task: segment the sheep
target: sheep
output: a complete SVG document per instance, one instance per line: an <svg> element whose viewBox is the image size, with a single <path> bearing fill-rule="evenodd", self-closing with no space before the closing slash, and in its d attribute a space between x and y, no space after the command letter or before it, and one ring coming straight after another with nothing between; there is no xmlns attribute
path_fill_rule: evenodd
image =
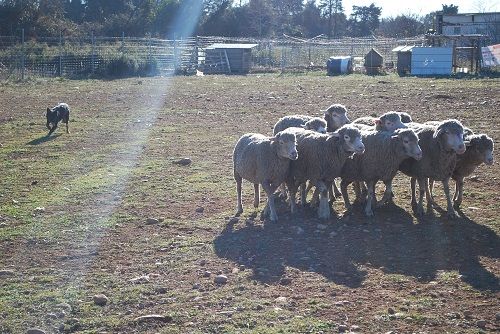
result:
<svg viewBox="0 0 500 334"><path fill-rule="evenodd" d="M447 201L447 216L454 219L458 214L454 210L449 191L449 180L456 166L457 154L463 154L466 149L463 138L463 134L464 130L462 124L457 120L446 120L441 122L438 126L428 125L418 125L416 131L423 154L423 158L417 161L411 158L404 160L400 166L400 170L411 178L412 207L415 208L415 213L419 216L423 215L424 211L423 206L423 195L426 194L427 204L428 211L432 212L432 202L428 187L428 178L435 180L442 181ZM418 181L419 187L419 200L417 205L415 194L415 181Z"/></svg>
<svg viewBox="0 0 500 334"><path fill-rule="evenodd" d="M362 154L365 149L361 139L361 133L358 129L351 125L344 125L335 132L326 134L320 134L310 131L303 130L297 133L297 147L299 154L299 158L291 163L290 172L287 179L287 184L290 194L290 203L292 215L296 212L295 197L299 185L303 185L306 181L310 181L320 191L320 201L318 211L318 217L321 219L329 219L330 215L330 210L328 202L328 190L335 178L339 176L342 168L346 160L354 154ZM304 203L305 192L302 190L302 203Z"/></svg>
<svg viewBox="0 0 500 334"><path fill-rule="evenodd" d="M341 127L346 124L351 123L351 122L347 116L347 110L345 106L341 104L331 104L326 110L322 110L324 113L324 117L327 122L327 132L333 132Z"/></svg>
<svg viewBox="0 0 500 334"><path fill-rule="evenodd" d="M290 115L282 118L278 120L273 129L273 134L277 134L279 132L291 127L300 127L309 130L315 131L321 133L326 133L327 125L326 120L319 117L313 117L305 115Z"/></svg>
<svg viewBox="0 0 500 334"><path fill-rule="evenodd" d="M399 128L404 128L408 126L402 121L401 112L387 112L382 115L378 118L371 117L367 116L356 119L351 123L356 124L360 124L358 127L362 130L369 129L365 126L372 128L374 124L376 131L383 131L392 132ZM403 113L408 116L411 121L411 118L408 114ZM407 119L405 115L405 121Z"/></svg>
<svg viewBox="0 0 500 334"><path fill-rule="evenodd" d="M487 165L492 165L494 161L493 155L494 143L492 139L485 134L480 134L476 135L465 135L465 144L467 148L464 154L457 156L457 160L456 165L451 177L455 182L455 191L453 199L454 207L458 210L462 202L463 194L464 178L472 174L477 167L483 163ZM434 179L429 179L429 191L432 199L433 197L433 187Z"/></svg>
<svg viewBox="0 0 500 334"><path fill-rule="evenodd" d="M395 176L402 161L409 157L419 160L422 158L422 151L418 144L418 137L412 129L396 129L393 134L386 132L376 131L362 132L362 140L365 146L365 152L361 155L355 155L352 159L348 159L344 165L341 174L341 191L343 196L346 209L350 211L351 207L347 192L347 186L354 181L363 181L367 183L367 199L365 209L365 213L368 217L373 216L372 203L374 199L374 190L376 182L381 180L385 183L386 187L383 198L378 205L381 205L391 198L392 194L392 181Z"/></svg>
<svg viewBox="0 0 500 334"><path fill-rule="evenodd" d="M257 208L260 200L259 187L260 183L267 194L267 204L263 212L264 217L270 210L270 220L274 222L278 220L274 204L274 192L281 183L284 182L289 171L290 161L298 159L296 135L287 129L270 138L260 134L249 133L242 136L238 141L234 149L233 156L233 167L234 177L237 187L237 211L236 215L240 215L243 211L241 197L242 185L242 178L254 183L254 207Z"/></svg>

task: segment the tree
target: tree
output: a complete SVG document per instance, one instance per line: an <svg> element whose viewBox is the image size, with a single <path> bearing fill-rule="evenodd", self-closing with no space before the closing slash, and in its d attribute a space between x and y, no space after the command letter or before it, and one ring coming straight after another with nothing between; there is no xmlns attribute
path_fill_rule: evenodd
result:
<svg viewBox="0 0 500 334"><path fill-rule="evenodd" d="M442 8L441 13L445 15L453 15L458 14L458 5L449 4L451 5L442 4Z"/></svg>
<svg viewBox="0 0 500 334"><path fill-rule="evenodd" d="M313 37L322 34L322 23L321 10L316 5L314 0L308 0L301 14L301 20L300 25L302 26L303 34L308 37Z"/></svg>
<svg viewBox="0 0 500 334"><path fill-rule="evenodd" d="M402 38L416 36L425 33L424 23L423 23L421 18L416 15L411 14L403 15L398 16L394 18L392 17L381 20L378 31L382 35L388 37Z"/></svg>
<svg viewBox="0 0 500 334"><path fill-rule="evenodd" d="M345 21L345 16L343 7L342 0L320 0L319 7L322 11L324 16L328 19L327 33L328 37L340 37L339 29L341 21Z"/></svg>
<svg viewBox="0 0 500 334"><path fill-rule="evenodd" d="M379 24L379 20L381 13L381 7L376 7L374 3L369 6L353 6L353 10L349 20L349 30L352 36L367 36L372 34L378 28Z"/></svg>

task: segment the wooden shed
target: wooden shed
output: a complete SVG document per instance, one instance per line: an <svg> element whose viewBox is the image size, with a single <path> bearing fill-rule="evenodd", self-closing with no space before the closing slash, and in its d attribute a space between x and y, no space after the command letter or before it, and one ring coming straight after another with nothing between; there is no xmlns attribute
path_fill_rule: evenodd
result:
<svg viewBox="0 0 500 334"><path fill-rule="evenodd" d="M398 46L391 51L397 53L397 73L401 76L412 73L411 72L411 60L412 54L411 52L414 46Z"/></svg>
<svg viewBox="0 0 500 334"><path fill-rule="evenodd" d="M205 61L203 71L206 74L246 74L249 72L251 65L251 49L258 45L256 44L229 44L217 43L211 45L205 49Z"/></svg>
<svg viewBox="0 0 500 334"><path fill-rule="evenodd" d="M376 74L380 73L381 70L383 65L383 59L382 55L375 49L373 48L365 55L364 60L364 66L368 74Z"/></svg>

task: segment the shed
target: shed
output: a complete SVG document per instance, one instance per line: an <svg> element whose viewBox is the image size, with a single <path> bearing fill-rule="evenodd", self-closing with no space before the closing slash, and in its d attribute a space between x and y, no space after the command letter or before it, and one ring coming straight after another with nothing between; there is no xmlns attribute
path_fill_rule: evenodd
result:
<svg viewBox="0 0 500 334"><path fill-rule="evenodd" d="M453 47L415 47L412 49L411 66L411 75L451 75L453 66Z"/></svg>
<svg viewBox="0 0 500 334"><path fill-rule="evenodd" d="M375 49L373 48L365 55L364 60L364 66L368 74L374 74L379 73L382 68L383 64L383 59L382 55Z"/></svg>
<svg viewBox="0 0 500 334"><path fill-rule="evenodd" d="M259 44L231 44L215 43L205 49L205 62L203 70L204 74L246 74L249 72L251 65L251 49Z"/></svg>
<svg viewBox="0 0 500 334"><path fill-rule="evenodd" d="M411 73L411 63L412 53L411 53L414 46L398 46L391 51L397 53L397 73L401 76Z"/></svg>

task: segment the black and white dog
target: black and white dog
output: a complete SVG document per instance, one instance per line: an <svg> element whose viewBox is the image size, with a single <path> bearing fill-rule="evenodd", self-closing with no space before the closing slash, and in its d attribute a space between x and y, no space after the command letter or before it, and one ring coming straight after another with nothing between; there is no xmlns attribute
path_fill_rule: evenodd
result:
<svg viewBox="0 0 500 334"><path fill-rule="evenodd" d="M69 117L70 111L69 106L65 103L59 103L58 105L52 108L47 108L46 116L47 120L47 124L46 125L49 130L48 137L56 130L58 122L61 121L66 124L66 133L69 133Z"/></svg>

